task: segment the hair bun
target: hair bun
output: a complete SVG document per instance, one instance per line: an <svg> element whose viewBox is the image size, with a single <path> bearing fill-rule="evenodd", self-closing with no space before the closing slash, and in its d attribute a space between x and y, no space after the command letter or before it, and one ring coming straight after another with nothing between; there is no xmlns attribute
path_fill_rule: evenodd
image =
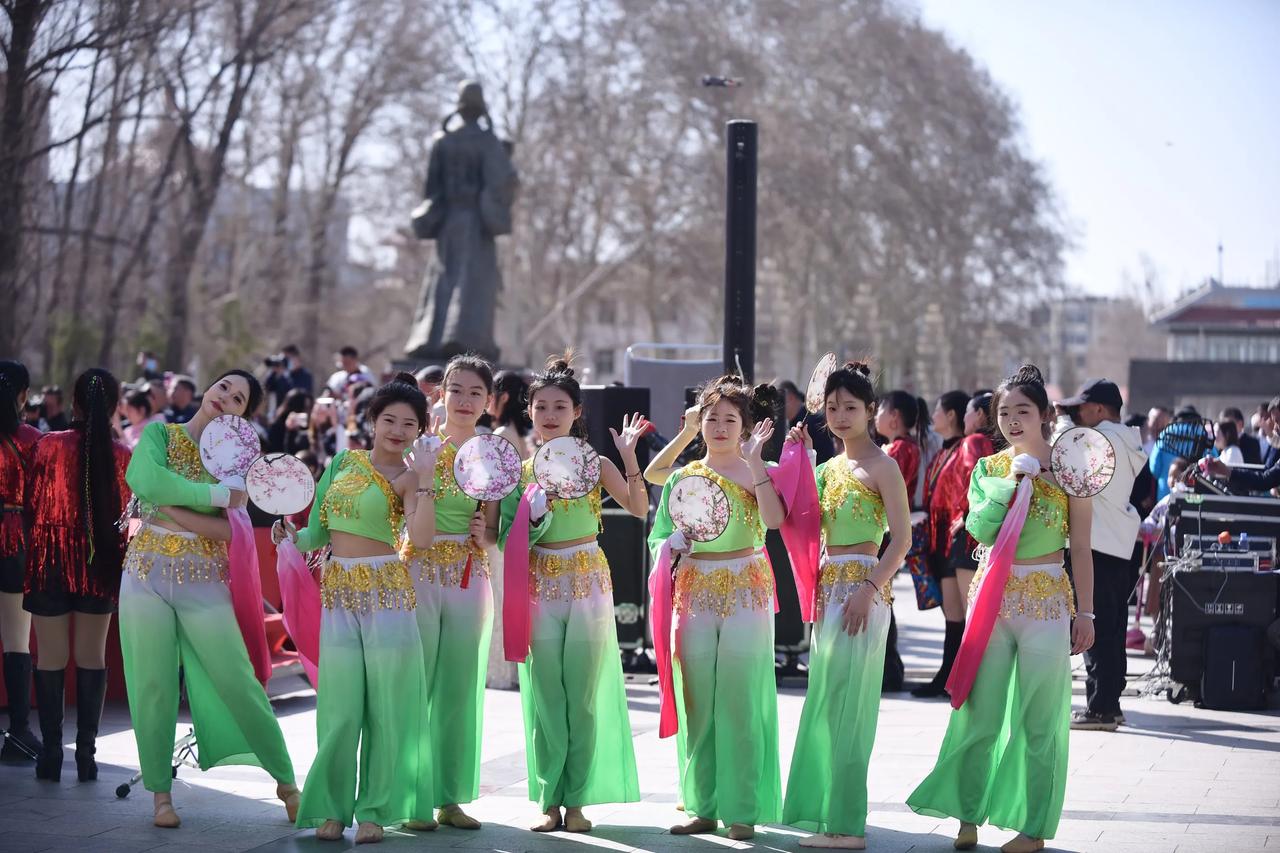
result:
<svg viewBox="0 0 1280 853"><path fill-rule="evenodd" d="M393 382L398 382L410 385L416 388L418 384L416 377L412 374L404 371L398 371L392 379Z"/></svg>
<svg viewBox="0 0 1280 853"><path fill-rule="evenodd" d="M1045 385L1043 376L1039 368L1035 364L1024 363L1010 378L1013 384L1032 383L1041 385Z"/></svg>

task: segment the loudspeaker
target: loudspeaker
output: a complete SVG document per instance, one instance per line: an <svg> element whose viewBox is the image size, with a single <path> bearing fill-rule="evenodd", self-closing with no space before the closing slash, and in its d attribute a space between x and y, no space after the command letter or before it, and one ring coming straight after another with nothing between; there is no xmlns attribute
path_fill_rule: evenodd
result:
<svg viewBox="0 0 1280 853"><path fill-rule="evenodd" d="M602 510L603 529L598 541L609 564L613 587L613 597L619 646L623 649L636 650L646 645L645 616L648 611L647 577L649 572L649 557L646 538L647 520L635 517L621 508L611 507Z"/></svg>
<svg viewBox="0 0 1280 853"><path fill-rule="evenodd" d="M1183 684L1198 685L1205 673L1207 633L1218 626L1246 626L1256 631L1262 631L1275 619L1277 596L1276 576L1268 573L1205 571L1192 572L1181 571L1164 579L1172 588L1171 673L1173 680Z"/></svg>
<svg viewBox="0 0 1280 853"><path fill-rule="evenodd" d="M583 398L583 417L587 431L587 440L599 453L613 461L620 471L624 470L622 461L609 432L610 427L620 432L624 416L637 412L648 418L650 407L650 396L648 387L610 386L586 386L582 388ZM637 446L637 456L642 472L649 460L649 449L646 442L642 441Z"/></svg>

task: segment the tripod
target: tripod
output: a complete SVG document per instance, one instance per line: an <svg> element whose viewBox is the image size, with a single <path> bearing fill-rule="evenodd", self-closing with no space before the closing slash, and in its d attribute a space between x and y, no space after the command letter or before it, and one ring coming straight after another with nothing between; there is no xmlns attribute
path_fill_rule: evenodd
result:
<svg viewBox="0 0 1280 853"><path fill-rule="evenodd" d="M196 737L193 729L189 729L187 734L178 739L174 744L172 764L172 775L176 779L179 766L199 768ZM137 784L142 778L141 769L126 781L117 787L115 793L118 798L124 798L128 796L133 785Z"/></svg>

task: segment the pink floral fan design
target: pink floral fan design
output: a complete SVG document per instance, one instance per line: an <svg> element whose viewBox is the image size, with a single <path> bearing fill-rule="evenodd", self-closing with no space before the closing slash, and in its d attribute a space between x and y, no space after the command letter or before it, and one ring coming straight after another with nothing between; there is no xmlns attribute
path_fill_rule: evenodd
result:
<svg viewBox="0 0 1280 853"><path fill-rule="evenodd" d="M539 450L534 458L533 469L536 480L547 493L558 498L570 500L581 498L593 491L600 482L601 462L599 454L583 439L571 436L563 436L547 442Z"/></svg>
<svg viewBox="0 0 1280 853"><path fill-rule="evenodd" d="M834 353L828 353L820 359L811 376L805 395L805 408L811 414L815 414L824 410L825 402L825 388L827 380L837 366L837 359Z"/></svg>
<svg viewBox="0 0 1280 853"><path fill-rule="evenodd" d="M458 450L453 463L454 477L461 491L469 497L480 502L499 501L516 488L521 476L521 461L518 451L509 440L494 434L480 434L466 441Z"/></svg>
<svg viewBox="0 0 1280 853"><path fill-rule="evenodd" d="M249 421L236 415L222 415L209 423L202 432L199 444L200 457L205 469L220 482L244 477L252 464L261 454L261 443L258 433Z"/></svg>
<svg viewBox="0 0 1280 853"><path fill-rule="evenodd" d="M1063 432L1053 444L1050 459L1050 469L1062 489L1069 495L1082 498L1097 495L1110 483L1116 468L1116 455L1114 447L1104 434L1095 429L1087 427L1074 427Z"/></svg>
<svg viewBox="0 0 1280 853"><path fill-rule="evenodd" d="M701 475L689 475L681 478L672 488L668 501L668 511L676 528L680 530L691 540L697 542L709 542L719 537L727 528L730 518L730 509L728 496L722 487L712 479Z"/></svg>
<svg viewBox="0 0 1280 853"><path fill-rule="evenodd" d="M261 456L251 465L245 476L248 497L255 505L268 514L279 516L293 515L306 509L312 503L316 487L315 480L306 464L296 457L285 453L273 453Z"/></svg>

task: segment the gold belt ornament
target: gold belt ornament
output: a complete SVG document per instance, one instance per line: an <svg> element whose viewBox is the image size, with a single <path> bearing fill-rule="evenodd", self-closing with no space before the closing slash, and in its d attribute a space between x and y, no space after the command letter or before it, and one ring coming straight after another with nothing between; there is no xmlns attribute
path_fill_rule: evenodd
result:
<svg viewBox="0 0 1280 853"><path fill-rule="evenodd" d="M819 580L818 601L819 612L823 612L838 584L859 584L869 580L878 563L859 560L833 560L829 559L822 564ZM891 606L894 600L890 580L880 588L879 592L885 603Z"/></svg>
<svg viewBox="0 0 1280 853"><path fill-rule="evenodd" d="M376 565L363 563L347 566L332 560L324 568L321 585L321 601L326 609L342 608L347 610L363 612L396 609L413 611L416 607L416 595L407 566L400 559Z"/></svg>
<svg viewBox="0 0 1280 853"><path fill-rule="evenodd" d="M687 565L678 571L674 591L674 604L677 612L710 612L726 618L739 609L759 610L770 606L773 598L773 583L767 560L761 556L751 558L749 563L737 572L725 567L702 572L694 565Z"/></svg>
<svg viewBox="0 0 1280 853"><path fill-rule="evenodd" d="M415 549L410 545L406 545L401 552L402 559L410 565L416 567L419 581L439 584L446 587L460 587L468 559L471 558L471 574L488 578L490 574L490 567L484 550L474 545L471 539L461 541L451 540L438 540L426 549Z"/></svg>
<svg viewBox="0 0 1280 853"><path fill-rule="evenodd" d="M183 536L176 533L164 533L145 526L129 542L123 564L123 571L132 573L140 580L146 580L158 564L161 577L179 584L188 583L226 582L229 575L227 543L200 537Z"/></svg>
<svg viewBox="0 0 1280 853"><path fill-rule="evenodd" d="M1042 571L1034 571L1022 576L1010 574L1004 586L1000 615L1006 617L1023 616L1038 620L1058 620L1065 611L1072 619L1076 614L1073 589L1069 578L1065 572L1053 573ZM972 604L980 582L986 571L985 562L979 568L969 592L969 599Z"/></svg>
<svg viewBox="0 0 1280 853"><path fill-rule="evenodd" d="M539 600L575 600L590 597L597 589L602 593L612 593L612 584L609 566L602 550L593 548L576 550L567 555L536 550L531 554L529 577L531 596Z"/></svg>

